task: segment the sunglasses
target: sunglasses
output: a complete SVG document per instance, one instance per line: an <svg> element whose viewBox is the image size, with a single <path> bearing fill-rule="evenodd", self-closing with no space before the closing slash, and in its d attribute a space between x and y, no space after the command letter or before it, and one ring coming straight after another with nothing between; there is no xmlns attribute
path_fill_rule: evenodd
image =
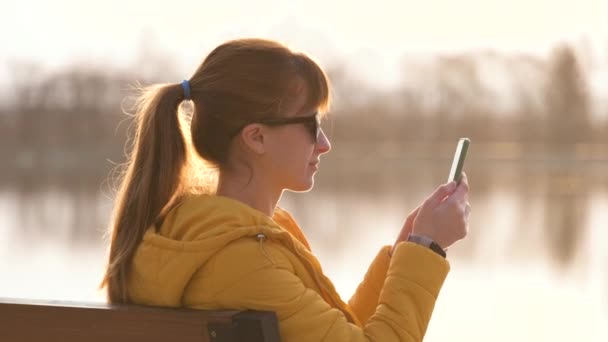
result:
<svg viewBox="0 0 608 342"><path fill-rule="evenodd" d="M278 126L294 124L304 124L308 130L315 144L321 131L320 118L317 112L312 115L308 116L289 117L269 118L256 120L250 123L256 123L263 124L269 126Z"/></svg>

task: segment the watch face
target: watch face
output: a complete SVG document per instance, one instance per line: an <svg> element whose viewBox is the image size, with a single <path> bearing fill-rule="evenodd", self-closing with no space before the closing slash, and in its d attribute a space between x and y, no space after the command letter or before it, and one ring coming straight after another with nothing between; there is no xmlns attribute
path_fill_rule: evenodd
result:
<svg viewBox="0 0 608 342"><path fill-rule="evenodd" d="M413 234L410 234L407 240L414 243L430 248L432 250L445 258L446 257L446 253L435 241L430 238L426 236Z"/></svg>

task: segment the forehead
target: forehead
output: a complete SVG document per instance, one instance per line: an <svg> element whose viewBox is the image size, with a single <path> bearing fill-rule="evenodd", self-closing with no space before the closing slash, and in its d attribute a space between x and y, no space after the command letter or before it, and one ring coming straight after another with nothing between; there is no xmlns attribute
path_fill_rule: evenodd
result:
<svg viewBox="0 0 608 342"><path fill-rule="evenodd" d="M289 116L297 116L310 115L317 111L317 103L312 103L312 99L310 99L310 93L308 89L307 85L302 79L298 78L294 83L294 84L287 101L285 102L284 115Z"/></svg>

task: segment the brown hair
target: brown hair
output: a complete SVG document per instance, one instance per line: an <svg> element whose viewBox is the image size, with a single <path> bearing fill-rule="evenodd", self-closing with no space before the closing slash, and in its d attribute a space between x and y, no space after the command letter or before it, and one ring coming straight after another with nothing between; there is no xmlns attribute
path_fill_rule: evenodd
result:
<svg viewBox="0 0 608 342"><path fill-rule="evenodd" d="M110 230L110 248L107 268L101 287L107 287L107 296L110 303L128 303L127 281L133 256L147 229L161 222L168 211L176 205L183 196L193 192L213 191L210 185L205 186L203 177L205 170L200 168L201 159L215 169L220 168L227 162L230 142L235 132L245 124L260 118L282 116L281 111L297 91L297 80L302 80L308 91L308 98L304 108L317 108L321 113L326 112L329 106L329 81L320 67L309 57L302 53L294 52L277 42L260 39L240 39L226 42L213 50L199 67L189 81L193 108L189 133L187 117L179 107L184 98L184 92L180 83L157 85L143 89L137 101L135 116L136 131L126 167L116 198Z"/></svg>

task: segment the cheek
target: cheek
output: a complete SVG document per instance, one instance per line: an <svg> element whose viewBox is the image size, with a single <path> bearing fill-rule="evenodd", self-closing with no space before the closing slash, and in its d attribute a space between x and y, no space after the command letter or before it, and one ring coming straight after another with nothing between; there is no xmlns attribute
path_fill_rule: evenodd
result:
<svg viewBox="0 0 608 342"><path fill-rule="evenodd" d="M292 139L284 139L282 144L278 144L273 147L273 164L279 169L286 171L292 170L293 171L300 170L307 167L314 149L314 145L308 144L304 144L295 137L289 137Z"/></svg>
<svg viewBox="0 0 608 342"><path fill-rule="evenodd" d="M307 165L308 165L311 151L307 148L303 146L299 148L290 148L283 151L281 160L279 162L286 168L292 170L296 170L301 169Z"/></svg>

